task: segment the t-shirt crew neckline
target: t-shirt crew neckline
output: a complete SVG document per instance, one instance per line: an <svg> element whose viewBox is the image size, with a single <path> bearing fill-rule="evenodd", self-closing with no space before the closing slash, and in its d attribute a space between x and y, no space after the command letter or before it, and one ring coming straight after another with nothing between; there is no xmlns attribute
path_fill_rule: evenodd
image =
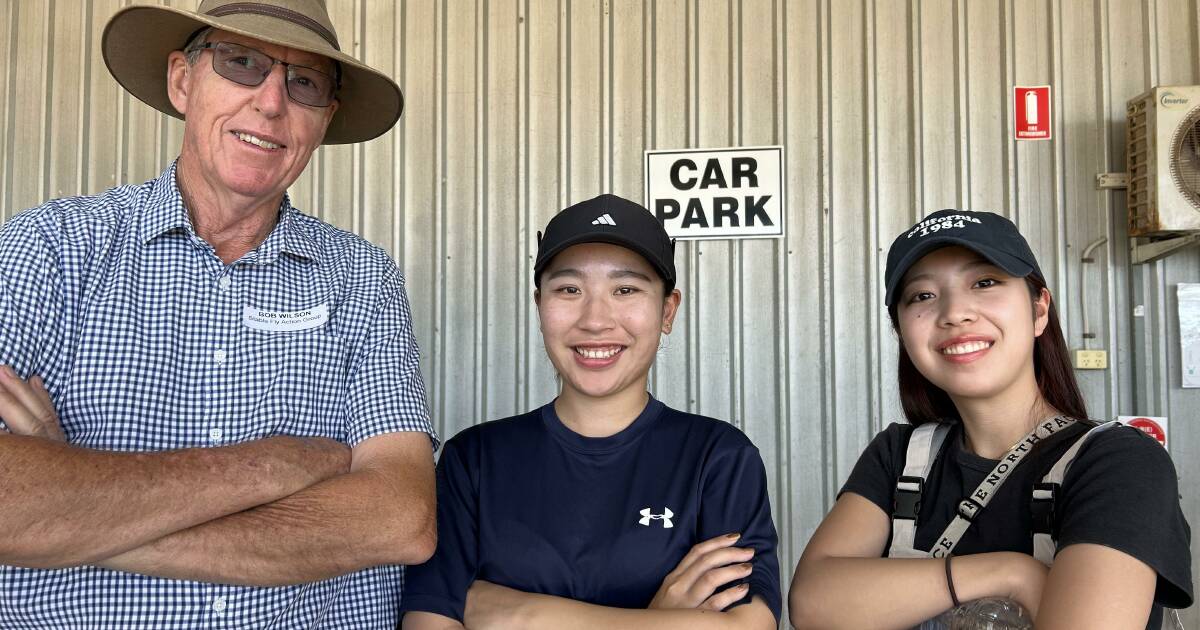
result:
<svg viewBox="0 0 1200 630"><path fill-rule="evenodd" d="M621 449L636 441L655 420L659 418L665 408L664 404L650 395L647 404L638 416L629 426L610 436L602 437L588 437L577 433L565 425L555 411L554 400L542 407L541 414L544 426L558 441L571 450L586 454L605 454Z"/></svg>

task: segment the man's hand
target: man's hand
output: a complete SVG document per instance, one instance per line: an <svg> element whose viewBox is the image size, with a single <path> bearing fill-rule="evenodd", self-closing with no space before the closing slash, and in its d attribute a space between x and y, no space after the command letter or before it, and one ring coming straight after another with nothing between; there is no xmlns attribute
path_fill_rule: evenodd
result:
<svg viewBox="0 0 1200 630"><path fill-rule="evenodd" d="M41 377L34 375L27 381L21 379L10 366L2 365L0 369L0 417L12 433L62 442L67 441L58 418L54 405Z"/></svg>
<svg viewBox="0 0 1200 630"><path fill-rule="evenodd" d="M733 533L720 536L696 544L674 569L665 578L648 608L696 608L720 611L744 597L748 590L748 585L744 584L713 594L719 587L733 581L747 577L752 573L752 565L749 561L755 556L755 549L734 547L734 543L740 538L740 534Z"/></svg>

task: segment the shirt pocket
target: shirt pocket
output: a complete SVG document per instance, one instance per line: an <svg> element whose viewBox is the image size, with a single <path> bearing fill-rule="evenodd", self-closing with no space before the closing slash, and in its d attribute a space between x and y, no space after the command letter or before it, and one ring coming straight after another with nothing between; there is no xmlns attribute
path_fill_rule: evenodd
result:
<svg viewBox="0 0 1200 630"><path fill-rule="evenodd" d="M255 434L245 435L242 439L253 439L275 435L295 435L325 437L345 442L348 435L347 396L346 387L348 368L346 347L342 338L319 331L255 334L254 352L260 357L252 362L257 370L269 371L257 396L250 417L255 419L249 430Z"/></svg>

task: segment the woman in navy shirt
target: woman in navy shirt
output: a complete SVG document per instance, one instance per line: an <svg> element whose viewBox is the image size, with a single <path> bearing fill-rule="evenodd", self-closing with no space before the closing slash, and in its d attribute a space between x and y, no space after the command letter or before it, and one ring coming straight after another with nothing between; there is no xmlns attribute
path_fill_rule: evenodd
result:
<svg viewBox="0 0 1200 630"><path fill-rule="evenodd" d="M664 334L669 334L682 296L675 285L674 245L656 219L640 205L609 194L564 209L548 224L535 261L535 301L546 351L560 378L560 394L553 402L525 414L468 428L446 443L438 467L438 549L429 563L409 568L402 600L403 629L516 627L523 628L776 628L780 610L776 532L771 519L764 468L755 446L729 423L669 409L647 393L648 374Z"/></svg>

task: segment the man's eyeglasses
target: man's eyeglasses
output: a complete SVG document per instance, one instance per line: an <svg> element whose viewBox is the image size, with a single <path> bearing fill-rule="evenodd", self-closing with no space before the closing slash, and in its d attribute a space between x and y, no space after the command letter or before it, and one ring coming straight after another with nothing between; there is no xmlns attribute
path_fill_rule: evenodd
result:
<svg viewBox="0 0 1200 630"><path fill-rule="evenodd" d="M219 75L238 84L251 87L261 85L276 64L284 65L286 73L286 90L292 100L305 105L317 107L326 107L332 105L339 82L335 77L310 67L292 64L274 58L258 50L237 44L225 42L210 42L187 49L187 53L209 49L213 51L212 62L213 70Z"/></svg>

